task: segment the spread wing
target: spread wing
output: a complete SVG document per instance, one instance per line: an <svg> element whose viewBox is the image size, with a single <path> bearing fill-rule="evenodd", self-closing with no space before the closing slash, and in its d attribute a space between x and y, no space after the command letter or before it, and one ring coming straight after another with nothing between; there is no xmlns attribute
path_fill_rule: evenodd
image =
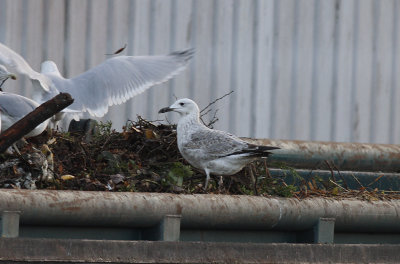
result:
<svg viewBox="0 0 400 264"><path fill-rule="evenodd" d="M1 43L0 44L0 63L8 68L11 72L21 74L26 76L34 81L38 81L44 90L49 91L49 81L46 76L33 70L27 62L17 53L8 47Z"/></svg>
<svg viewBox="0 0 400 264"><path fill-rule="evenodd" d="M55 75L48 75L57 89L61 92L69 92L75 101L69 108L74 110L87 111L92 115L100 117L107 113L109 105L121 104L136 95L155 85L166 81L184 70L189 60L193 54L193 49L180 52L175 52L168 55L160 56L125 56L115 57L107 60L101 64L78 76L69 80Z"/></svg>

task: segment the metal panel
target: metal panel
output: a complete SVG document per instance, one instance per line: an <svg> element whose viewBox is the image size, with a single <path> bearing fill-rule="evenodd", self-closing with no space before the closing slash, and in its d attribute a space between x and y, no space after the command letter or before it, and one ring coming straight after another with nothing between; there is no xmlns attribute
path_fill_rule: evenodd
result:
<svg viewBox="0 0 400 264"><path fill-rule="evenodd" d="M398 77L400 73L399 60L399 23L400 4L395 0L380 1L366 0L286 1L270 0L241 1L229 0L195 0L189 1L175 0L67 1L50 1L0 0L0 40L25 57L35 70L39 70L41 62L46 59L54 60L66 77L72 77L101 62L107 57L103 54L112 52L127 43L126 55L158 54L191 47L196 48L196 55L188 69L174 80L154 88L129 101L124 106L113 106L103 120L113 120L116 129L120 129L127 119L135 119L137 114L151 120L162 119L156 112L160 107L170 104L176 97L192 97L203 108L210 102L234 89L234 94L217 103L213 108L220 120L215 127L243 136L286 139L369 142L376 143L400 143L400 97ZM7 82L5 90L31 96L30 83L22 77L18 82ZM177 116L167 115L170 120L175 121ZM206 117L206 121L212 117L213 112Z"/></svg>

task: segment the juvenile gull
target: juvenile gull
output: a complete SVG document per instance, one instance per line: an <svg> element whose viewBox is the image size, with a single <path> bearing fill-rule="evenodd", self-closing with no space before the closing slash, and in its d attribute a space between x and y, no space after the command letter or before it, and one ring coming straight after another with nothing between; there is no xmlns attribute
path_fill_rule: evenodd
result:
<svg viewBox="0 0 400 264"><path fill-rule="evenodd" d="M184 159L196 168L204 170L206 177L205 188L207 188L210 174L219 175L232 175L238 172L245 166L252 161L260 157L266 157L270 154L269 150L279 149L278 147L266 146L261 146L248 143L233 135L223 131L215 130L208 128L200 122L200 112L196 103L189 99L186 98L178 100L169 107L163 108L158 113L163 113L173 111L180 114L180 118L177 125L177 141L179 150Z"/></svg>
<svg viewBox="0 0 400 264"><path fill-rule="evenodd" d="M170 53L169 55L153 56L117 56L107 59L101 64L71 79L64 79L53 61L44 61L41 66L41 73L34 71L29 65L21 56L5 45L0 43L0 64L4 64L10 70L28 77L32 82L34 89L32 99L39 103L42 103L52 98L60 92L66 92L70 94L75 101L67 109L84 112L87 111L91 116L102 117L107 113L109 106L123 103L136 95L141 93L152 86L166 81L185 69L186 65L193 55L193 50L188 50ZM75 114L75 119L80 117ZM59 120L63 117L59 115Z"/></svg>

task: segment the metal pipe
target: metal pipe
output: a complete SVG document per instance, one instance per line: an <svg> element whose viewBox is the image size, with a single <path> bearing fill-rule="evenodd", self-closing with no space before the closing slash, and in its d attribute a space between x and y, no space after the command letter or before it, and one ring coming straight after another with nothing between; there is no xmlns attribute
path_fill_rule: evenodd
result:
<svg viewBox="0 0 400 264"><path fill-rule="evenodd" d="M341 170L373 171L400 172L400 145L376 144L352 143L324 142L285 140L257 139L252 139L244 138L245 140L256 144L277 146L282 149L275 151L268 159L270 163L283 163L289 166L297 168L322 169L329 169L325 162L328 161Z"/></svg>
<svg viewBox="0 0 400 264"><path fill-rule="evenodd" d="M0 191L0 211L8 210L21 211L20 219L22 224L35 225L99 226L149 227L160 223L165 215L181 215L181 228L218 229L303 230L312 228L320 218L335 218L335 231L400 232L400 200L370 202L350 199L340 200L317 198L300 200L292 198L277 198L250 196L201 194L193 195L181 195L161 193L123 193L101 192L31 190L9 190L5 189Z"/></svg>
<svg viewBox="0 0 400 264"><path fill-rule="evenodd" d="M270 168L269 171L273 178L280 178L284 180L286 184L298 185L303 184L303 180L308 182L312 178L319 179L325 182L331 180L335 179L335 181L339 182L341 186L346 187L353 190L357 190L361 188L366 188L370 190L377 188L381 191L400 191L400 173L378 172L343 171L313 170L296 169L294 174L292 170ZM323 187L323 185L317 180L318 187Z"/></svg>

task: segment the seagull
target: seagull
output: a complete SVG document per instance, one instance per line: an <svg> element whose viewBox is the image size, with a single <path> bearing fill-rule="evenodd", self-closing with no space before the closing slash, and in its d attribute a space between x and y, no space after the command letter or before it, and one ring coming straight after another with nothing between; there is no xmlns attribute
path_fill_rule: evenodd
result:
<svg viewBox="0 0 400 264"><path fill-rule="evenodd" d="M207 188L210 174L217 175L232 175L238 172L249 163L260 157L266 157L271 154L271 150L280 149L277 147L256 145L248 143L233 135L223 131L210 129L200 122L200 113L198 105L192 100L185 98L178 100L169 107L166 107L159 110L159 113L164 113L172 111L179 113L180 117L177 124L177 140L178 148L183 158L193 166L204 171L206 175L205 188Z"/></svg>
<svg viewBox="0 0 400 264"><path fill-rule="evenodd" d="M5 131L15 123L31 112L39 106L38 103L26 97L16 94L4 92L0 92L0 101L1 123L1 132ZM23 137L27 138L37 136L41 134L46 128L48 124L50 119L48 119L36 127L30 132Z"/></svg>
<svg viewBox="0 0 400 264"><path fill-rule="evenodd" d="M87 112L94 117L103 117L108 111L109 106L121 104L140 93L155 85L165 82L185 69L188 62L192 57L194 53L192 49L181 51L173 52L167 55L151 56L115 56L106 60L99 65L73 78L69 79L64 78L59 71L56 64L52 61L44 61L41 65L41 73L34 71L22 57L4 44L0 43L0 63L6 66L10 70L19 74L27 76L32 82L34 89L32 99L38 103L42 103L52 98L60 92L65 92L71 95L75 102L67 108L74 111ZM74 119L79 119L79 115L74 114ZM64 117L61 115L55 119L58 120Z"/></svg>
<svg viewBox="0 0 400 264"><path fill-rule="evenodd" d="M0 65L0 91L1 89L1 88L5 81L9 78L14 79L12 80L16 80L17 79L15 74L10 73L4 65Z"/></svg>

